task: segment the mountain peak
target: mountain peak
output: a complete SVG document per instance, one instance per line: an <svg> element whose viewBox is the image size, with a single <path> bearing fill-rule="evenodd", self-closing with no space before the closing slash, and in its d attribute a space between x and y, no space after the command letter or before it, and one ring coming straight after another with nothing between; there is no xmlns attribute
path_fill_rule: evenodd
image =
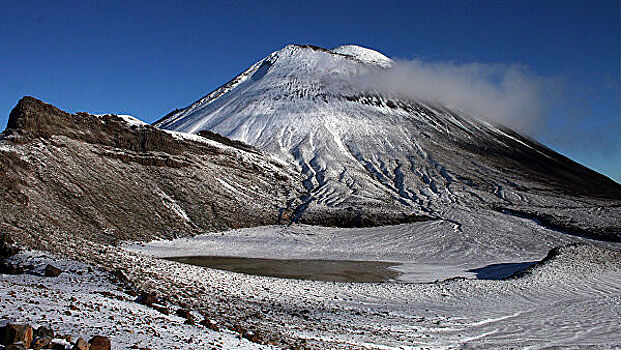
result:
<svg viewBox="0 0 621 350"><path fill-rule="evenodd" d="M379 52L371 49L356 45L343 45L335 48L331 50L332 52L345 55L351 56L355 58L364 63L376 65L387 68L391 66L394 63L391 59Z"/></svg>
<svg viewBox="0 0 621 350"><path fill-rule="evenodd" d="M268 56L268 59L286 56L298 56L301 54L312 52L330 54L351 59L365 64L379 66L383 68L389 68L394 63L390 58L379 52L371 49L356 45L342 45L330 50L322 47L308 44L290 44L281 49L274 52Z"/></svg>
<svg viewBox="0 0 621 350"><path fill-rule="evenodd" d="M35 131L40 129L40 125L43 123L38 117L43 114L50 115L57 115L62 113L60 110L53 106L45 103L38 99L30 96L24 96L11 111L7 125L7 130L22 130Z"/></svg>

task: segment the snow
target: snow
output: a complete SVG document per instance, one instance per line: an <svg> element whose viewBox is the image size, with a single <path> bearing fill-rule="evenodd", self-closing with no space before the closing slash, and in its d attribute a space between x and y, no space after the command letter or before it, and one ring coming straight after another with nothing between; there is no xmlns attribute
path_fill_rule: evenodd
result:
<svg viewBox="0 0 621 350"><path fill-rule="evenodd" d="M352 56L362 62L368 64L377 65L384 68L389 68L394 63L391 59L380 53L374 50L355 45L345 45L337 47L331 50L333 52Z"/></svg>
<svg viewBox="0 0 621 350"><path fill-rule="evenodd" d="M184 325L185 319L174 315L174 308L171 315L165 315L151 308L133 301L135 298L117 289L116 285L110 282L110 277L107 273L88 265L74 261L58 259L37 251L31 251L19 255L12 260L36 266L36 274L10 275L0 275L0 320L0 324L9 321L24 322L36 327L43 325L50 327L59 335L70 334L75 341L79 336L87 340L96 335L105 335L111 338L113 349L128 348L133 346L157 349L201 348L236 349L268 349L273 347L260 345L238 338L237 334L227 331L217 332L198 325ZM42 276L42 270L49 262L65 271L58 277L52 278ZM74 305L78 310L70 310L69 305Z"/></svg>
<svg viewBox="0 0 621 350"><path fill-rule="evenodd" d="M621 308L621 253L588 246L564 248L562 254L524 277L505 281L473 280L469 279L417 284L403 283L340 283L278 279L205 269L205 276L199 273L201 268L191 266L179 267L176 273L186 274L218 288L257 301L263 305L271 300L292 310L307 310L303 319L274 314L261 322L273 321L297 337L324 342L324 347L337 348L359 347L380 348L478 348L482 347L501 348L587 347L591 346L608 348L621 345L618 335L621 327L617 321ZM225 232L220 240L214 234L209 241L217 246L230 235L245 236L245 240L237 240L236 245L243 249L268 231L273 233L269 238L281 253L287 256L298 255L297 250L306 246L321 249L321 244L313 244L312 235L317 235L315 242L330 242L331 238L314 228L307 227L295 228L289 233L283 228L271 227L249 231ZM135 246L128 249L154 254L170 253L170 246L178 248L180 254L211 248L203 237L196 240L168 242L169 247L163 242L155 242L140 249ZM473 251L475 255L485 253L486 242L480 242L478 247L468 247L456 253L449 250L442 253L456 255ZM498 252L503 241L501 237L493 243L492 253ZM263 256L268 245L259 245L254 253ZM368 235L361 238L360 242L378 242ZM387 227L380 230L384 235L396 227ZM216 247L206 253L225 252ZM436 249L428 254L432 256L442 249ZM529 255L535 252L521 252L517 254ZM423 254L424 246L416 254ZM271 312L276 312L277 308L270 307ZM291 241L302 242L294 246Z"/></svg>
<svg viewBox="0 0 621 350"><path fill-rule="evenodd" d="M147 123L146 123L139 119L133 116L129 115L121 114L117 115L108 113L109 114L92 114L97 117L102 117L108 115L114 115L120 118L126 123L130 126L144 126L149 124Z"/></svg>
<svg viewBox="0 0 621 350"><path fill-rule="evenodd" d="M235 187L224 180L220 178L216 177L215 179L231 192L232 194L237 195L241 197L244 197L249 198L249 196L247 195L239 189L235 188Z"/></svg>
<svg viewBox="0 0 621 350"><path fill-rule="evenodd" d="M148 124L130 115L116 115L121 118L127 123L131 126L142 126Z"/></svg>
<svg viewBox="0 0 621 350"><path fill-rule="evenodd" d="M153 291L172 300L182 300L198 309L207 310L219 324L228 320L243 320L294 339L306 339L318 348L344 349L361 348L383 349L412 348L500 348L589 347L612 348L621 346L618 318L621 313L621 252L595 247L592 243L560 249L558 255L520 278L502 281L460 279L431 283L339 283L272 278L208 269L154 258L146 254L163 253L172 246L185 252L241 248L244 255L270 255L279 251L282 255L357 255L371 259L372 248L377 247L376 257L415 255L425 259L424 264L435 265L443 260L457 261L461 256L481 262L501 260L515 261L519 257L541 257L545 246L568 243L556 232L537 232L515 241L534 227L526 220L516 218L505 227L509 231L525 227L507 239L492 232L482 240L472 240L473 231L466 224L461 235L466 238L463 246L448 234L453 227L448 223L418 223L425 226L402 225L372 229L347 230L299 226L285 227L277 226L232 231L187 241L157 242L138 248L140 244L115 247L76 241L63 247L68 253L114 270L122 270L139 289ZM98 334L111 336L113 343L122 349L134 345L165 349L178 348L262 348L227 331L213 332L200 326L185 325L180 317L161 314L151 308L138 304L123 290L109 280L109 275L95 266L28 251L12 259L35 266L35 273L15 276L0 275L0 319L22 321L37 325L49 324L60 333L87 338ZM48 262L66 271L57 278L45 278L39 273ZM492 228L503 223L503 217L489 212L479 220L487 223L479 228ZM80 310L65 316L71 302ZM432 251L426 237L440 243ZM600 243L608 248L619 249L618 244ZM434 225L446 228L434 232Z"/></svg>
<svg viewBox="0 0 621 350"><path fill-rule="evenodd" d="M230 147L209 139L193 134L168 130L163 130L178 140L184 140L202 143L207 144L215 147L222 148L235 149Z"/></svg>
<svg viewBox="0 0 621 350"><path fill-rule="evenodd" d="M187 222L191 222L187 214L179 204L172 198L160 189L155 189L154 192L161 198L163 205L172 211Z"/></svg>
<svg viewBox="0 0 621 350"><path fill-rule="evenodd" d="M389 206L430 216L434 220L394 226L342 229L299 225L246 228L169 241L127 242L120 247L94 245L71 237L73 258L92 261L111 269L123 269L137 286L209 309L217 320L244 320L289 337L308 339L321 348L469 348L620 347L621 283L621 244L593 241L548 229L533 220L506 215L492 205L517 205L562 210L582 222L616 221L619 209L603 208L584 200L547 192L545 186L525 180L519 174L486 161L485 156L464 152L459 146L479 140L518 150L538 148L467 116L423 103L411 103L412 110L390 107L390 96L362 95L346 83L351 76L389 64L389 59L375 51L353 46L338 47L331 52L290 45L258 62L234 80L159 124L178 140L204 143L231 150L230 156L256 156L192 134L206 129L252 144L281 161L294 164L303 175L313 204L331 207L365 206L382 210ZM106 331L120 347L139 346L174 349L191 337L193 348L262 348L226 332L212 332L201 327L185 325L177 316L166 316L137 303L108 280L108 274L93 266L31 252L16 257L39 268L50 261L68 271L55 280L34 274L15 276L0 275L0 317L35 323L49 322L63 333L89 337ZM214 270L158 259L162 257L199 255L269 258L386 261L399 263L400 283L340 283L281 279ZM478 280L471 270L494 264L540 261L552 248L572 243L586 244L563 249L561 255L536 268L525 277L500 281ZM177 215L189 221L184 209L165 192L155 189L163 203ZM99 306L100 311L62 314L72 297L82 312ZM233 195L241 196L242 190L223 178L215 179ZM131 125L143 125L129 117L120 117ZM112 292L116 297L103 296L102 291ZM259 164L274 168L268 161Z"/></svg>
<svg viewBox="0 0 621 350"><path fill-rule="evenodd" d="M469 270L501 263L516 263L537 261L543 258L551 248L568 243L586 242L614 249L621 249L621 244L597 242L544 229L531 220L503 215L490 211L474 212L464 209L452 211L450 216L464 223L458 230L451 221L439 220L392 226L343 229L302 225L254 227L207 234L170 241L163 240L146 243L129 243L125 246L128 250L159 257L200 256L218 256L279 259L314 259L397 262L401 265L392 268L402 273L397 281L423 283L455 277L475 278L475 274Z"/></svg>
<svg viewBox="0 0 621 350"><path fill-rule="evenodd" d="M487 207L513 205L547 207L562 202L568 207L584 205L571 198L559 201L557 194L550 195L551 185L534 182L523 165L514 163L498 165L498 159L489 157L486 153L469 150L494 145L492 151L510 154L532 154L533 149L547 159L555 155L540 145L513 137L494 126L458 111L420 101L403 101L385 94L362 91L351 84L352 78L391 62L389 58L375 51L353 45L340 46L332 51L289 45L258 62L224 86L158 124L160 128L193 134L203 130L210 130L236 140L240 140L293 165L302 175L310 196L310 209L317 205L337 208L382 206L388 209L438 216L448 207L459 205ZM399 108L394 103L402 103L407 107Z"/></svg>

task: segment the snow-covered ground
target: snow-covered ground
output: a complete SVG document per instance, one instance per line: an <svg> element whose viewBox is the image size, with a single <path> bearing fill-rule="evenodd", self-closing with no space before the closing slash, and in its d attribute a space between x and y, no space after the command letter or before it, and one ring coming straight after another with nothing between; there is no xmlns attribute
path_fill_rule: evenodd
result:
<svg viewBox="0 0 621 350"><path fill-rule="evenodd" d="M530 262L542 259L551 248L575 242L587 242L621 250L621 244L598 242L564 234L543 228L534 221L490 211L479 210L475 212L464 209L457 209L445 214L464 224L458 225L451 221L438 220L383 227L341 229L303 225L254 227L200 235L195 237L178 239L171 241L163 240L146 243L132 243L125 245L128 250L158 257L201 256L218 256L277 259L315 259L338 260L383 261L400 263L395 269L403 274L397 279L402 282L431 282L459 276L473 278L476 274L470 270L493 264Z"/></svg>
<svg viewBox="0 0 621 350"><path fill-rule="evenodd" d="M95 192L107 194L109 188L124 189L112 204L132 202L119 218L117 238L141 221L171 212L186 225L201 217L206 206L185 193L216 194L214 213L229 217L248 192L277 208L289 207L288 187L262 186L278 179L277 174L303 175L308 207L298 206L295 214L310 212L322 221L326 214L312 208L385 210L422 214L434 220L394 226L342 229L300 225L259 227L204 234L191 238L114 246L90 238L88 234L108 236L108 232L87 231L86 236L60 227L43 231L33 224L23 234L57 257L37 252L25 252L11 260L34 266L34 273L0 276L0 319L50 325L58 332L86 338L99 334L110 336L116 347L185 348L261 348L225 329L256 329L265 339L287 348L305 339L311 349L476 348L621 347L621 244L587 240L543 227L538 221L502 213L511 208L556 215L562 219L606 230L618 227L619 207L614 198L607 200L575 195L575 186L592 185L603 180L540 145L496 127L449 110L419 102L408 103L337 84L367 68L362 62L389 66L390 59L364 48L348 46L331 53L317 48L289 46L265 58L226 85L160 123L179 141L196 141L220 147L219 158L236 166L212 167L216 162L192 155L197 162L177 178L172 172L147 172L133 160L117 170L128 178L109 177L122 187L97 187L97 180L109 172L82 172L84 160L108 166L108 158L79 158L87 150L127 156L124 150L102 148L60 135L24 147L0 145L0 150L13 152L30 163L45 166L25 168L24 174L59 174L70 173L60 191L40 198L32 186L25 207L59 222L71 219L71 211L47 209L55 195L68 189L88 199L83 183L102 189ZM400 283L347 283L273 278L221 271L164 260L158 257L195 255L229 256L277 259L315 259L399 262ZM110 272L122 272L137 291L151 291L169 300L172 310L183 304L219 324L222 333L184 323L183 319L137 303L121 286L109 280ZM504 280L478 280L471 270L495 264L532 262L550 257L519 278ZM203 130L212 130L272 153L280 162L190 134ZM137 237L178 237L169 219L144 227ZM43 277L40 270L49 262L66 271L58 277ZM148 193L132 190L147 177L153 177ZM143 203L161 203L160 209L137 215ZM129 116L120 117L133 128L152 128ZM262 169L257 176L246 174L246 160ZM549 256L550 249L573 243L584 243L566 247ZM100 227L101 214L94 209L92 219ZM280 169L279 164L296 165L296 171ZM50 164L62 164L57 173L50 171ZM164 175L172 177L172 182L157 182ZM234 217L225 227L239 227ZM578 182L565 183L567 173ZM105 208L109 222L115 216ZM63 147L48 148L50 141ZM504 157L518 152L522 157Z"/></svg>
<svg viewBox="0 0 621 350"><path fill-rule="evenodd" d="M272 309L262 316L261 321L293 337L325 342L324 346L339 348L486 348L501 348L516 347L543 348L553 346L580 348L591 345L606 348L621 346L619 317L621 313L621 257L619 253L590 246L578 246L562 249L563 254L535 270L532 274L518 279L503 281L477 280L456 280L426 284L370 283L337 283L269 278L205 269L193 266L176 266L176 274L186 273L194 276L193 283L197 280Z"/></svg>
<svg viewBox="0 0 621 350"><path fill-rule="evenodd" d="M283 259L288 258L339 259L402 262L403 280L427 283L342 283L283 279L247 275L186 265L176 270L205 271L208 283L261 304L285 309L284 315L274 311L261 322L280 324L275 328L293 337L325 342L336 348L546 348L550 347L579 348L589 347L614 348L621 346L621 271L620 244L593 241L545 229L533 221L489 211L455 210L447 216L460 220L460 227L449 221L430 221L404 225L358 229L343 229L306 226L271 226L236 230L171 241L156 241L145 244L126 244L124 249L152 256L216 255ZM543 259L552 247L564 246L573 242L584 243L560 249L558 256L548 260L521 278L506 280L453 279L440 282L433 281L456 276L474 277L467 270L497 263L534 261Z"/></svg>
<svg viewBox="0 0 621 350"><path fill-rule="evenodd" d="M196 311L206 314L225 329L233 323L255 328L273 340L275 334L298 343L302 338L313 349L492 348L544 348L548 347L581 348L587 347L612 348L621 346L621 323L621 252L585 244L565 247L522 277L509 280L454 279L435 283L342 283L272 278L215 270L173 262L131 252L124 248L98 245L75 240L71 243L63 243L57 250L81 260L91 261L91 265L44 256L39 253L28 253L16 257L40 270L49 261L67 271L57 278L48 278L30 274L0 277L0 317L38 324L48 323L62 333L85 337L97 334L109 335L120 348L137 344L154 348L258 348L257 344L238 339L235 334L214 332L199 326L184 325L181 318L162 314L138 303L108 280L110 275L100 270L123 271L138 290L152 291L176 304L183 302ZM275 232L271 239L281 234L284 240L274 240L275 245L294 240L291 234L268 227L253 231ZM502 243L511 246L510 241L498 240L489 242L492 250L503 255ZM403 234L408 226L382 227L383 234L396 229ZM532 243L537 247L554 243L540 238ZM483 252L472 247L459 250L459 254ZM311 231L312 227L293 227L288 229ZM534 236L521 242L523 249ZM523 256L540 256L534 250ZM72 302L80 311L70 311ZM298 239L311 237L297 234ZM479 250L487 243L481 240ZM218 235L225 238L231 232ZM190 337L194 343L184 343ZM377 235L375 244L382 240ZM335 245L326 240L328 247Z"/></svg>
<svg viewBox="0 0 621 350"><path fill-rule="evenodd" d="M104 335L112 338L113 349L131 348L172 349L192 348L197 349L260 349L273 347L255 344L231 332L217 332L198 325L184 325L185 319L175 315L174 311L169 315L165 315L150 307L135 302L136 297L128 295L121 288L110 281L110 274L85 264L50 256L40 252L27 252L14 257L11 261L36 267L31 273L16 275L0 275L0 326L9 321L24 322L36 327L47 326L60 335L70 335L74 340L81 337L87 340L96 335ZM44 277L43 270L48 263L65 271L58 277Z"/></svg>

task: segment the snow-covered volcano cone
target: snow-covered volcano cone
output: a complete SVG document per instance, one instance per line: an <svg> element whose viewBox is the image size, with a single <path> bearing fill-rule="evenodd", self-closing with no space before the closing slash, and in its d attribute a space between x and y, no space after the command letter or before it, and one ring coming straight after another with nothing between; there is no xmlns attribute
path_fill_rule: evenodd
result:
<svg viewBox="0 0 621 350"><path fill-rule="evenodd" d="M392 60L373 50L351 45L329 50L312 46L289 45L258 62L231 81L188 107L171 113L155 124L162 128L192 133L208 130L248 143L296 165L304 176L308 193L305 204L297 213L310 218L319 210L330 212L349 210L366 213L403 213L439 216L449 207L481 208L572 207L580 196L618 203L621 196L621 186L614 182L505 127L488 123L439 105L391 96L385 93L364 91L349 83L353 78L370 70L390 69Z"/></svg>

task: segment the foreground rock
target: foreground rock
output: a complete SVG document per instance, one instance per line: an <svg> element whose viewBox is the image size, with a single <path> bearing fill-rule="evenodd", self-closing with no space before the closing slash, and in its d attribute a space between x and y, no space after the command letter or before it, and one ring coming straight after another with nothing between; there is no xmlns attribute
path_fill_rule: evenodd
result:
<svg viewBox="0 0 621 350"><path fill-rule="evenodd" d="M92 265L52 258L46 253L27 251L11 259L21 264L43 267L49 264L63 269L62 278L49 278L40 273L30 273L18 276L8 275L0 276L0 328L5 325L2 320L15 320L19 323L42 326L33 331L33 340L30 347L42 345L64 350L73 349L85 350L90 339L94 347L101 346L106 348L107 341L93 336L109 337L111 349L232 349L259 350L252 343L230 332L218 333L199 325L184 324L186 319L180 319L175 312L182 303L168 301L181 293L167 293L141 283L151 279L143 273L141 281L131 280L142 290L158 290L157 303L148 306L133 302L135 295L126 284L118 284L118 279L100 268ZM109 259L107 251L100 252L101 246L92 246L87 242L81 242L74 247L86 248L89 253L81 256ZM160 305L174 310L169 316L153 309ZM205 310L205 308L183 303L182 310ZM115 256L121 260L126 258L122 251L116 250ZM201 312L191 311L197 315Z"/></svg>
<svg viewBox="0 0 621 350"><path fill-rule="evenodd" d="M42 326L35 330L29 325L22 323L6 323L8 324L0 328L0 344L5 345L4 349L8 350L31 349L35 350L48 349L53 349L66 350L65 344L71 344L71 350L111 350L111 341L109 337L105 336L94 336L88 343L82 338L78 338L73 344L71 341L71 336L67 335L61 338L56 338L53 330L47 327Z"/></svg>
<svg viewBox="0 0 621 350"><path fill-rule="evenodd" d="M53 330L45 326L39 326L41 327L37 328L34 334L35 337L45 337L54 338L55 334Z"/></svg>
<svg viewBox="0 0 621 350"><path fill-rule="evenodd" d="M185 309L178 309L176 312L177 315L185 319L185 324L194 325L195 323L195 319L191 312L191 310Z"/></svg>
<svg viewBox="0 0 621 350"><path fill-rule="evenodd" d="M153 292L145 292L143 293L137 297L136 302L149 306L151 306L155 303L157 302L157 295Z"/></svg>
<svg viewBox="0 0 621 350"><path fill-rule="evenodd" d="M72 349L73 350L89 350L89 345L83 338L79 338L74 345Z"/></svg>
<svg viewBox="0 0 621 350"><path fill-rule="evenodd" d="M53 338L51 337L38 337L33 340L32 346L31 344L32 349L37 350L47 348L51 346Z"/></svg>
<svg viewBox="0 0 621 350"><path fill-rule="evenodd" d="M0 274L7 274L14 275L23 274L25 269L21 266L14 264L10 263L0 262Z"/></svg>
<svg viewBox="0 0 621 350"><path fill-rule="evenodd" d="M96 336L89 340L89 350L110 350L111 348L111 343L110 338L103 336Z"/></svg>
<svg viewBox="0 0 621 350"><path fill-rule="evenodd" d="M33 338L33 330L31 326L26 324L14 323L9 323L0 329L0 343L4 345L9 345L17 343L22 343L25 348L29 348L32 342Z"/></svg>

